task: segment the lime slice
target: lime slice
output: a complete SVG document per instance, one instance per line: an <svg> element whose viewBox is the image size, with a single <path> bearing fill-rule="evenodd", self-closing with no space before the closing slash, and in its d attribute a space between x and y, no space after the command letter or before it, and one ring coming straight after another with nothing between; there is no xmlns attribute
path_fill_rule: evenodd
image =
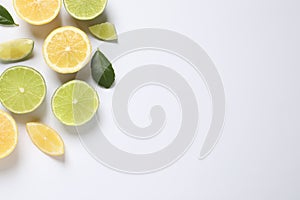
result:
<svg viewBox="0 0 300 200"><path fill-rule="evenodd" d="M29 39L15 39L17 40L13 40L3 43L0 44L0 61L5 62L14 62L18 61L23 60L28 57L32 53L34 46L34 41Z"/></svg>
<svg viewBox="0 0 300 200"><path fill-rule="evenodd" d="M106 0L64 0L64 5L67 11L70 15L76 19L83 20L90 20L95 18L99 16L104 10L108 1Z"/></svg>
<svg viewBox="0 0 300 200"><path fill-rule="evenodd" d="M78 126L82 125L91 120L91 119L95 114L98 108L99 104L99 99L97 94L95 90L85 82L77 80L73 80L64 84L64 85L57 89L53 96L52 101L52 109L57 119L66 125L73 126Z"/></svg>
<svg viewBox="0 0 300 200"><path fill-rule="evenodd" d="M45 97L46 93L46 85L44 80L41 74L35 70L29 67L23 66L16 66L10 68L3 72L0 78L0 99L3 106L12 112L18 114L23 114L31 112L35 110L43 101Z"/></svg>
<svg viewBox="0 0 300 200"><path fill-rule="evenodd" d="M96 37L102 40L107 40L107 41L111 40L115 40L117 39L117 35L116 30L114 25L108 22L100 24L99 24L89 27L90 32Z"/></svg>

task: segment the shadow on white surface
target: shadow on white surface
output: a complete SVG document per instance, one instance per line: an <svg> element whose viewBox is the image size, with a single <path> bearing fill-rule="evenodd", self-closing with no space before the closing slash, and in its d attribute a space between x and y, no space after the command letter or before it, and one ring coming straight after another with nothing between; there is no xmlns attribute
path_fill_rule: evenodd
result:
<svg viewBox="0 0 300 200"><path fill-rule="evenodd" d="M46 155L48 156L52 159L56 161L64 164L66 159L66 151L65 149L65 154L64 154L61 156L52 156Z"/></svg>
<svg viewBox="0 0 300 200"><path fill-rule="evenodd" d="M50 102L47 101L49 101L48 98L45 98L41 105L34 111L30 113L26 114L17 114L11 113L16 122L23 124L26 124L28 122L34 122L43 121L43 117L44 119L47 115L47 106L48 106Z"/></svg>
<svg viewBox="0 0 300 200"><path fill-rule="evenodd" d="M13 152L7 157L2 159L0 159L0 175L3 172L4 173L9 170L12 170L13 171L17 166L19 158L19 154L18 152L19 150L18 145Z"/></svg>
<svg viewBox="0 0 300 200"><path fill-rule="evenodd" d="M69 81L74 80L77 75L77 73L69 74L62 74L56 73L56 75L58 79L61 83L62 84L63 84Z"/></svg>
<svg viewBox="0 0 300 200"><path fill-rule="evenodd" d="M36 25L27 24L32 34L35 38L43 39L43 40L47 37L50 32L57 28L62 26L62 22L61 15L60 13L53 21L45 25L36 26Z"/></svg>
<svg viewBox="0 0 300 200"><path fill-rule="evenodd" d="M77 26L79 28L85 32L88 33L90 32L88 28L88 27L96 24L103 23L109 21L109 19L110 19L108 14L105 10L101 15L93 20L87 21L81 21L73 18L73 20Z"/></svg>

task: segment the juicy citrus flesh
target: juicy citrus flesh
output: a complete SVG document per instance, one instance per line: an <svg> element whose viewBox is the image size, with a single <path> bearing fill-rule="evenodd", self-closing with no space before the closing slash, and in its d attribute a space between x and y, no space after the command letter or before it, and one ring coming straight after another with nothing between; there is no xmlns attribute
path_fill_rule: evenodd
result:
<svg viewBox="0 0 300 200"><path fill-rule="evenodd" d="M85 66L89 62L91 55L91 45L87 35L84 32L77 28L69 26L65 26L67 27L62 27L55 30L47 37L44 43L43 50L44 57L46 62L54 71L65 74L70 73L74 73L78 71Z"/></svg>
<svg viewBox="0 0 300 200"><path fill-rule="evenodd" d="M84 124L91 120L91 119L95 114L99 106L99 99L96 91L90 86L86 83L82 81L77 80L73 80L65 84L58 89L55 93L52 99L52 109L54 113L58 120L60 120L63 124L71 126L79 126Z"/></svg>
<svg viewBox="0 0 300 200"><path fill-rule="evenodd" d="M29 39L15 39L17 40L13 40L6 42L0 44L0 61L7 62L19 61L24 59L30 55L31 54L34 47L34 41Z"/></svg>
<svg viewBox="0 0 300 200"><path fill-rule="evenodd" d="M7 157L8 155L12 153L15 148L17 144L18 137L18 133L17 126L15 121L10 115L5 112L0 110L0 159Z"/></svg>
<svg viewBox="0 0 300 200"><path fill-rule="evenodd" d="M48 23L52 21L58 14L60 10L61 6L61 0L14 0L14 7L17 13L20 17L21 18L27 22L34 25L40 25Z"/></svg>
<svg viewBox="0 0 300 200"><path fill-rule="evenodd" d="M26 124L26 129L33 143L43 152L49 155L54 156L59 156L64 154L64 143L60 136L55 130L44 124L40 123L32 122L30 122Z"/></svg>
<svg viewBox="0 0 300 200"><path fill-rule="evenodd" d="M117 35L116 30L114 25L108 22L100 24L97 24L93 26L89 27L89 29L93 35L102 40L115 40L117 39Z"/></svg>
<svg viewBox="0 0 300 200"><path fill-rule="evenodd" d="M35 110L43 101L45 97L46 93L46 87L45 82L41 74L32 68L24 66L16 66L10 68L3 72L0 78L0 99L3 106L12 112L18 114L23 114L31 112Z"/></svg>
<svg viewBox="0 0 300 200"><path fill-rule="evenodd" d="M90 20L95 18L99 16L104 10L106 6L107 2L107 0L79 0L81 1L75 0L64 0L64 4L67 11L71 16L77 19L82 20Z"/></svg>

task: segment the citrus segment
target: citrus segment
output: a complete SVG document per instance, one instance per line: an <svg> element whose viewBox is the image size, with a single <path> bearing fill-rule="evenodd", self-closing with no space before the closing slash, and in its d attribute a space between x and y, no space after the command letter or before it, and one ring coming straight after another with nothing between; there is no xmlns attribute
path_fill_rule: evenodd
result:
<svg viewBox="0 0 300 200"><path fill-rule="evenodd" d="M20 17L21 18L27 22L34 25L40 25L48 23L52 21L58 14L60 10L61 6L61 0L13 0L15 10Z"/></svg>
<svg viewBox="0 0 300 200"><path fill-rule="evenodd" d="M13 40L6 42L0 44L0 61L5 62L13 62L22 60L26 58L32 53L34 46L34 41L29 39L15 39L17 40Z"/></svg>
<svg viewBox="0 0 300 200"><path fill-rule="evenodd" d="M40 123L32 122L31 122L26 124L26 129L33 143L43 152L49 155L54 156L59 156L64 154L64 145L63 141L57 132L51 128L46 125Z"/></svg>
<svg viewBox="0 0 300 200"><path fill-rule="evenodd" d="M106 6L107 2L107 0L79 0L81 1L75 0L64 0L64 5L68 13L73 17L80 20L90 20L95 18L101 14L104 10Z"/></svg>
<svg viewBox="0 0 300 200"><path fill-rule="evenodd" d="M15 121L10 115L5 112L0 110L0 159L1 159L8 156L8 155L12 153L15 148L17 144L18 133L17 126Z"/></svg>
<svg viewBox="0 0 300 200"><path fill-rule="evenodd" d="M52 109L54 113L58 120L60 120L63 124L73 126L79 126L84 124L90 120L95 114L97 110L99 105L99 101L98 96L95 90L85 82L77 80L74 80L69 82L58 88L54 95L52 99Z"/></svg>
<svg viewBox="0 0 300 200"><path fill-rule="evenodd" d="M41 74L32 68L24 66L16 66L10 68L3 72L0 78L0 99L3 106L12 112L18 114L22 114L31 112L35 110L43 101L45 97L46 93L46 87L45 82Z"/></svg>
<svg viewBox="0 0 300 200"><path fill-rule="evenodd" d="M74 73L78 71L82 68L89 62L91 55L91 45L87 35L79 29L71 26L65 26L67 27L62 27L55 30L47 37L45 41L43 46L43 50L44 58L46 62L54 71L65 74L70 73Z"/></svg>
<svg viewBox="0 0 300 200"><path fill-rule="evenodd" d="M89 29L94 36L102 40L115 40L117 39L117 35L116 30L114 25L108 22L100 24L98 24L94 25L90 27L89 28Z"/></svg>

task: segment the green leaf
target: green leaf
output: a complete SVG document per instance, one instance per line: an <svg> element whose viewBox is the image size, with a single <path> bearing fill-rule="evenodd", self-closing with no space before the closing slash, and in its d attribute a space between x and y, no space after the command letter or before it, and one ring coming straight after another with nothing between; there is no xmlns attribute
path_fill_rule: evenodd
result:
<svg viewBox="0 0 300 200"><path fill-rule="evenodd" d="M0 24L3 25L14 25L18 26L18 24L15 24L15 23L12 17L8 11L1 5L0 6Z"/></svg>
<svg viewBox="0 0 300 200"><path fill-rule="evenodd" d="M98 49L95 54L94 54L91 62L92 76L94 80L95 81L96 81L98 85L103 87L106 88L110 88L114 82L115 80L115 73L111 63L110 62L100 50Z"/></svg>

